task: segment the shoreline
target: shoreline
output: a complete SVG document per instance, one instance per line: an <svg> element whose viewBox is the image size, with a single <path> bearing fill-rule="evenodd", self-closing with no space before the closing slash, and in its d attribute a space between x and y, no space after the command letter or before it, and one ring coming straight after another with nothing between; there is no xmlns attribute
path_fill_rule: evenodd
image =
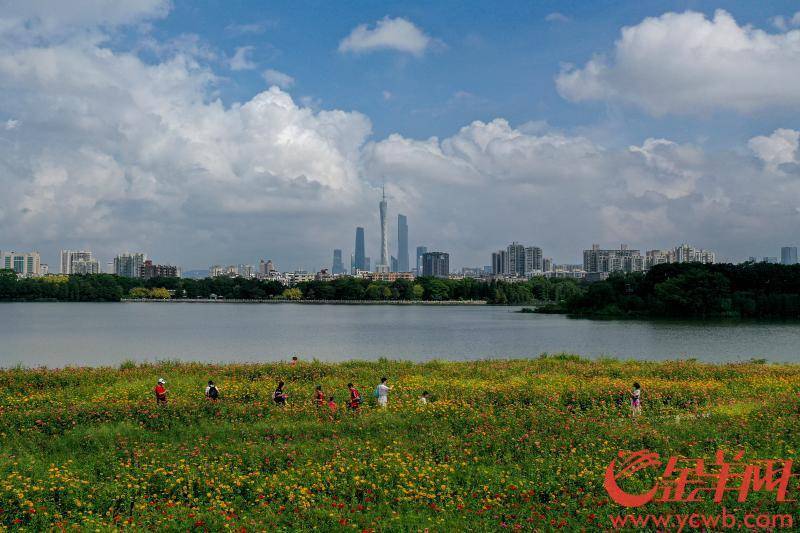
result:
<svg viewBox="0 0 800 533"><path fill-rule="evenodd" d="M614 365L627 365L655 368L672 365L685 365L718 369L725 367L740 368L744 366L800 368L800 362L771 360L754 356L748 359L720 361L707 361L691 357L677 357L673 359L638 359L632 360L619 357L594 357L563 352L565 353L543 353L536 356L526 357L462 359L438 359L418 360L402 358L388 358L368 359L354 358L343 360L302 359L294 366L290 360L258 361L238 360L223 360L211 361L180 359L128 359L112 365L70 364L62 366L28 366L21 364L0 367L0 377L10 372L45 372L84 371L88 372L121 371L136 369L167 369L175 371L204 369L222 371L233 369L285 370L292 373L301 368L331 369L345 367L360 368L364 367L395 366L410 369L427 367L438 368L452 366L457 368L466 366L506 368L510 366L550 363L593 366Z"/></svg>
<svg viewBox="0 0 800 533"><path fill-rule="evenodd" d="M292 304L315 305L422 305L445 306L472 306L489 305L485 300L453 300L431 301L403 300L296 300L274 299L158 299L123 299L118 303L184 303L217 304L231 303L238 304Z"/></svg>

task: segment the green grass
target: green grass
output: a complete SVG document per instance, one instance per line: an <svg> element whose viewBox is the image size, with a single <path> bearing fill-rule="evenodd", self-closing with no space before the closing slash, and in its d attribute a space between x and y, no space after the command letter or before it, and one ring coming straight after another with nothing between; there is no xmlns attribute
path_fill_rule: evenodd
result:
<svg viewBox="0 0 800 533"><path fill-rule="evenodd" d="M747 458L797 459L800 367L757 362L711 366L694 361L640 362L607 359L591 361L564 354L534 360L414 363L398 361L324 363L204 365L164 361L152 366L127 361L118 368L10 369L0 371L0 527L33 530L77 527L81 529L256 530L494 531L505 528L587 530L610 528L607 515L626 512L611 501L603 488L603 471L620 450L652 449L665 458L674 455L711 460L718 449L730 453L744 448ZM318 411L311 403L313 387L319 383L343 405L349 380L357 384L367 402L360 413ZM795 504L777 503L772 493L757 493L742 503L727 501L728 509L792 512ZM710 501L687 504L650 504L644 512L719 512L720 506ZM388 410L377 409L370 393L383 374L394 385ZM644 414L632 420L626 394L635 380L642 384ZM270 397L278 379L286 380L290 400L285 410L274 406ZM157 378L167 378L169 405L158 409L151 392ZM215 405L203 399L203 389L208 378L218 383L222 398ZM630 481L631 491L647 488L659 472L652 472ZM425 407L416 401L423 389L430 391L434 401Z"/></svg>

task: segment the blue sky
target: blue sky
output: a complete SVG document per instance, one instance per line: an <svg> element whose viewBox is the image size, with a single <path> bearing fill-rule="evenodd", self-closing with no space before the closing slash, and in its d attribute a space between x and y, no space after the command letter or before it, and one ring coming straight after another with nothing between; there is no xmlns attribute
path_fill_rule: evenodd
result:
<svg viewBox="0 0 800 533"><path fill-rule="evenodd" d="M90 248L104 261L123 251L144 251L156 261L176 263L188 269L272 259L283 269L329 267L334 247L352 254L355 226L365 226L368 256L378 254L377 205L382 182L389 192L390 248L395 251L396 214L408 215L410 245L450 252L453 267L487 265L492 252L514 241L541 246L556 262L575 263L592 243L657 250L688 242L734 261L752 256L777 255L780 246L797 244L800 219L800 6L795 2L397 2L275 2L152 0L96 0L0 2L0 228L0 249L37 250L52 264L61 248Z"/></svg>
<svg viewBox="0 0 800 533"><path fill-rule="evenodd" d="M253 70L220 73L229 78L218 86L224 102L245 101L265 88L261 70L271 67L295 77L292 95L312 98L320 107L362 111L372 119L374 135L379 138L394 133L420 138L450 135L472 120L488 121L500 116L515 124L543 120L558 128L583 131L592 125L613 128L620 144L638 141L643 136L662 136L681 141L704 140L722 145L734 139L747 139L760 130L780 127L786 117L785 110L755 117L718 113L708 116L653 119L639 111L596 102L576 104L564 100L557 92L553 80L563 62L582 64L597 53L610 53L622 27L637 24L645 17L692 10L711 16L717 8L729 11L739 23L770 29L773 16L790 15L798 8L797 2L601 1L500 2L295 2L222 1L190 2L177 0L169 17L155 23L155 35L164 40L183 34L197 34L224 53L233 55L237 47L252 46ZM389 50L357 55L337 53L338 43L357 25L376 21L386 16L406 18L444 44L420 57L411 57ZM554 12L570 19L546 20ZM235 28L249 25L259 26L249 32ZM384 99L383 91L391 91L391 99Z"/></svg>

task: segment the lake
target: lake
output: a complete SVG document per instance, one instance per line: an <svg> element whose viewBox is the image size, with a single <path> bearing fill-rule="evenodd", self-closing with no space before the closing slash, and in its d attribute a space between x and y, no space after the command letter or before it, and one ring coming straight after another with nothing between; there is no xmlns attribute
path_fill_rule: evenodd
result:
<svg viewBox="0 0 800 533"><path fill-rule="evenodd" d="M0 367L21 363L27 366L116 365L127 359L153 361L167 359L222 362L231 361L283 361L295 354L301 358L334 361L383 357L414 360L536 357L542 353L570 352L592 357L603 356L643 359L670 359L691 357L714 362L763 358L774 361L799 362L800 323L727 322L699 323L572 319L563 316L514 313L518 308L486 306L364 306L350 305L146 303L0 303Z"/></svg>

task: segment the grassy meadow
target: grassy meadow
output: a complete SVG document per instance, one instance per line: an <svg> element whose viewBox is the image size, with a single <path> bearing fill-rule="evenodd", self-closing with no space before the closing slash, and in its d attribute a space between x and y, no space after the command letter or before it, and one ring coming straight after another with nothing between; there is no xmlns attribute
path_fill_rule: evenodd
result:
<svg viewBox="0 0 800 533"><path fill-rule="evenodd" d="M800 445L800 366L753 363L709 365L691 361L659 362L588 361L572 356L553 356L531 360L415 363L387 361L373 362L215 365L169 362L147 365L124 364L120 368L0 369L0 527L12 529L159 530L196 531L316 530L390 531L609 530L609 514L626 512L603 489L604 470L619 450L651 449L663 455L713 459L715 452L745 450L746 458L797 459ZM727 509L794 513L797 503L776 503L774 494L757 494L738 504L732 494ZM650 504L646 512L720 510L713 501L690 504ZM317 410L311 400L316 383L335 396L341 411ZM387 410L375 406L372 391L383 374L394 387ZM366 401L357 415L343 410L349 381L355 382ZM627 395L634 380L642 384L643 415L632 419ZM168 405L157 408L152 392L158 377L167 379ZM275 407L271 396L277 380L286 380L287 407ZM215 403L203 399L203 389L210 378L218 384L222 397ZM631 482L631 492L642 492L652 484L656 471ZM422 390L430 391L433 402L423 406L417 401Z"/></svg>

